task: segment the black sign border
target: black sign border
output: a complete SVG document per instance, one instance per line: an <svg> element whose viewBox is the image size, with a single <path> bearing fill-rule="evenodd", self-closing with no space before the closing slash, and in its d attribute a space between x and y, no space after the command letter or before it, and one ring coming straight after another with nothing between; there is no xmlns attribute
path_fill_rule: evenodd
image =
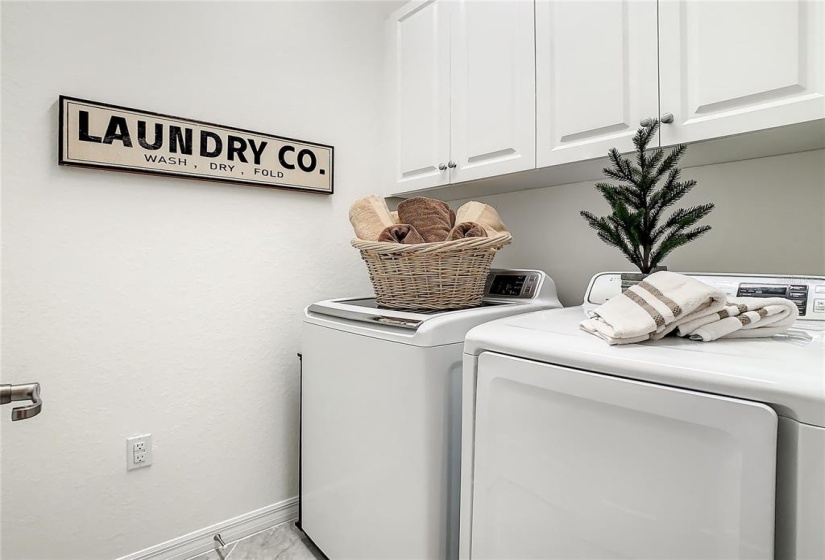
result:
<svg viewBox="0 0 825 560"><path fill-rule="evenodd" d="M58 165L88 168L135 174L147 174L201 181L237 184L254 187L306 192L325 195L334 195L334 146L260 132L203 121L123 106L99 102L70 96L59 95L58 132ZM199 177L187 174L151 169L141 169L129 168L112 164L98 164L64 160L63 152L64 140L68 141L64 136L64 109L66 101L75 101L107 108L131 111L153 116L233 131L247 133L279 140L283 140L330 149L330 186L329 191L285 184L264 183L219 177Z"/></svg>

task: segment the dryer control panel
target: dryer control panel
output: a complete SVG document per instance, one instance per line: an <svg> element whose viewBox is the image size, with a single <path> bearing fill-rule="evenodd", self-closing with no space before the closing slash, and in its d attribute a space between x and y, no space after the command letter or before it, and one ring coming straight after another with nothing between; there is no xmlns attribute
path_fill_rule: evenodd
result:
<svg viewBox="0 0 825 560"><path fill-rule="evenodd" d="M740 284L736 295L739 297L754 297L759 298L780 297L789 299L795 303L799 310L799 316L802 317L806 315L808 305L809 285L804 284Z"/></svg>
<svg viewBox="0 0 825 560"><path fill-rule="evenodd" d="M727 295L733 297L780 297L788 299L798 306L800 320L825 321L825 277L815 276L792 276L768 275L712 273L687 273L681 273L697 279L722 291ZM596 275L592 278L584 299L584 305L598 305L621 293L621 272L604 272Z"/></svg>

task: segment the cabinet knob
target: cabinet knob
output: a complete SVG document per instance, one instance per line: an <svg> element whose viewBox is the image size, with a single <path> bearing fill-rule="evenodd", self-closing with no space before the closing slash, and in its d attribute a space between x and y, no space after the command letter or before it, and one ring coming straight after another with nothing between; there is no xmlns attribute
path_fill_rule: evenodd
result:
<svg viewBox="0 0 825 560"><path fill-rule="evenodd" d="M649 117L647 117L640 120L640 126L645 127L650 127L653 123L653 119Z"/></svg>
<svg viewBox="0 0 825 560"><path fill-rule="evenodd" d="M673 123L674 121L674 115L671 113L666 113L661 116L661 122L667 124Z"/></svg>
<svg viewBox="0 0 825 560"><path fill-rule="evenodd" d="M439 170L443 171L447 169L447 165L446 165L443 163L439 163L438 168Z"/></svg>
<svg viewBox="0 0 825 560"><path fill-rule="evenodd" d="M454 161L450 160L447 165L451 169L456 167L457 165Z"/></svg>

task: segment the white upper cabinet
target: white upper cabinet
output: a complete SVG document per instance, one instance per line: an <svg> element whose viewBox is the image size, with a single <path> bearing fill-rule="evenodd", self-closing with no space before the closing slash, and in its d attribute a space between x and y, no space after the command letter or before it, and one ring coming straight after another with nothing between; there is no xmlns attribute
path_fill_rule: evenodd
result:
<svg viewBox="0 0 825 560"><path fill-rule="evenodd" d="M787 149L817 149L825 146L817 128L825 121L825 0L415 0L390 17L391 119L393 147L391 193L404 195L444 186L457 198L596 179L611 148L632 152L632 137L645 119L661 118L661 145L715 140L691 152L691 165L787 153Z"/></svg>
<svg viewBox="0 0 825 560"><path fill-rule="evenodd" d="M394 134L395 152L393 175L399 190L410 190L447 184L449 176L445 167L448 160L450 133L449 120L450 119L448 5L434 0L427 2L413 2L394 14L391 23L391 43L394 47L392 54L392 97L395 103L394 112L396 119ZM439 170L439 162L444 168Z"/></svg>
<svg viewBox="0 0 825 560"><path fill-rule="evenodd" d="M536 105L537 167L543 167L601 157L613 146L624 152L633 150L632 139L643 118L654 118L658 115L657 54L657 0L630 0L606 2L537 0L535 8L536 30Z"/></svg>
<svg viewBox="0 0 825 560"><path fill-rule="evenodd" d="M402 193L527 169L535 168L535 69L532 1L515 0L505 2L432 0L407 4L393 15L390 22L391 34L390 86L394 119L392 137L394 145L393 192Z"/></svg>
<svg viewBox="0 0 825 560"><path fill-rule="evenodd" d="M748 2L672 0L659 3L659 41L662 115L673 114L673 124L663 124L661 135L663 145L690 142L825 118L825 61L823 37L825 33L825 2L796 0Z"/></svg>
<svg viewBox="0 0 825 560"><path fill-rule="evenodd" d="M490 2L463 1L453 4L454 11L451 20L451 141L450 158L455 165L450 170L450 182L458 182L535 168L535 69L532 1Z"/></svg>

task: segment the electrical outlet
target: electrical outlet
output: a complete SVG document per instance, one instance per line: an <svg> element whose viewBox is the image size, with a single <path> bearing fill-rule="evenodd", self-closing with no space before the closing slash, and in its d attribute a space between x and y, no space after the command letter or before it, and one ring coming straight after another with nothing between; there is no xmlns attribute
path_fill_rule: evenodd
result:
<svg viewBox="0 0 825 560"><path fill-rule="evenodd" d="M152 447L151 434L144 435L127 438L127 454L126 458L127 464L127 471L139 468L147 467L152 464Z"/></svg>

